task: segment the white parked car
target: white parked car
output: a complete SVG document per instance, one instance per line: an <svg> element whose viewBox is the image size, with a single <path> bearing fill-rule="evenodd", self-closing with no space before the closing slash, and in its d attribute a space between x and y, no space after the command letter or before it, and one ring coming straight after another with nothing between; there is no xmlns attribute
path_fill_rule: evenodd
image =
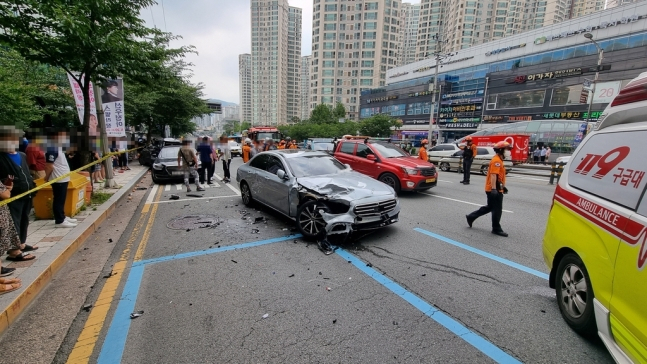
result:
<svg viewBox="0 0 647 364"><path fill-rule="evenodd" d="M240 144L235 141L229 141L229 146L231 151L232 157L235 156L241 156L242 154L242 149L240 145Z"/></svg>
<svg viewBox="0 0 647 364"><path fill-rule="evenodd" d="M461 149L455 144L448 143L446 144L439 144L433 147L428 150L428 161L437 165L441 158L451 156L456 152Z"/></svg>

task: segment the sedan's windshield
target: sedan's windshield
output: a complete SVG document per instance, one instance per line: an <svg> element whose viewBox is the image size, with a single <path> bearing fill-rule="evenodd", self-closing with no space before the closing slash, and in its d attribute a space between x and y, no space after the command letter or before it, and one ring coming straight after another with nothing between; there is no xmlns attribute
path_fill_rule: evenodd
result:
<svg viewBox="0 0 647 364"><path fill-rule="evenodd" d="M334 144L332 143L313 143L312 145L312 149L316 151L332 151L334 148Z"/></svg>
<svg viewBox="0 0 647 364"><path fill-rule="evenodd" d="M387 143L372 143L370 144L383 158L391 158L404 157L409 156L407 153L397 146L393 144Z"/></svg>
<svg viewBox="0 0 647 364"><path fill-rule="evenodd" d="M180 147L178 146L176 147L166 147L162 148L159 154L159 158L162 159L172 159L177 158Z"/></svg>
<svg viewBox="0 0 647 364"><path fill-rule="evenodd" d="M296 178L304 177L315 176L339 173L347 168L345 166L331 156L323 155L308 155L287 159L287 161Z"/></svg>

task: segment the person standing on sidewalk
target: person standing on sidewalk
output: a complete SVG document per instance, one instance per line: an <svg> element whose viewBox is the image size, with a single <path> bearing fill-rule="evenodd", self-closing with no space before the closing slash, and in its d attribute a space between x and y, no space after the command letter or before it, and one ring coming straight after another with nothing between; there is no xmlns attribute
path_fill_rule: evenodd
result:
<svg viewBox="0 0 647 364"><path fill-rule="evenodd" d="M66 133L59 131L55 131L51 133L52 139L52 146L48 148L45 156L46 160L45 173L46 171L45 182L52 180L70 173L70 167L63 151L63 146L69 147L69 138ZM55 227L60 228L71 228L77 226L77 220L65 216L64 207L67 195L67 188L71 177L67 176L51 185L53 196L52 206L55 222Z"/></svg>
<svg viewBox="0 0 647 364"><path fill-rule="evenodd" d="M463 167L463 179L460 183L465 185L469 185L470 183L471 172L471 168L474 158L477 154L477 147L473 144L472 136L465 137L466 145L458 148L464 151L462 156L463 162L462 169Z"/></svg>
<svg viewBox="0 0 647 364"><path fill-rule="evenodd" d="M16 152L19 145L19 131L13 126L0 126L0 181L4 181L12 185L10 197L14 197L22 194L34 188L35 185L29 173L25 153ZM12 221L16 232L18 233L20 241L20 249L15 248L8 250L8 255L7 260L16 261L22 261L34 259L34 257L26 252L37 250L38 248L26 244L29 221L29 216L32 206L32 197L31 194L13 201L7 205L9 209ZM5 272L7 268L4 268L0 271Z"/></svg>
<svg viewBox="0 0 647 364"><path fill-rule="evenodd" d="M487 205L467 215L466 219L470 229L473 223L477 218L491 212L492 222L492 233L507 238L508 234L502 230L500 223L502 212L503 194L508 192L505 186L506 180L505 169L503 161L507 155L506 151L510 151L510 143L502 141L495 144L494 148L496 155L491 159L486 179L485 190L487 197Z"/></svg>
<svg viewBox="0 0 647 364"><path fill-rule="evenodd" d="M541 151L539 146L537 146L533 153L533 160L534 164L538 164L540 159Z"/></svg>
<svg viewBox="0 0 647 364"><path fill-rule="evenodd" d="M187 192L191 192L190 183L190 177L194 177L194 182L196 186L197 191L204 191L204 188L200 185L199 181L199 177L196 168L198 163L198 159L191 145L191 140L185 139L182 142L182 146L178 152L178 166L181 166L184 173L184 183L187 189Z"/></svg>
<svg viewBox="0 0 647 364"><path fill-rule="evenodd" d="M230 182L230 174L231 154L231 150L228 143L227 137L224 133L220 138L220 143L219 147L220 151L219 158L222 160L224 177L222 181L226 183Z"/></svg>
<svg viewBox="0 0 647 364"><path fill-rule="evenodd" d="M25 152L31 176L35 180L45 177L45 155L40 146L44 144L40 136L35 136L32 138L32 142L26 148Z"/></svg>
<svg viewBox="0 0 647 364"><path fill-rule="evenodd" d="M30 254L21 252L21 245L20 238L17 232L8 206L4 205L0 207L0 255L2 255L6 252L10 252L8 259L12 257L11 252L13 253L13 258L20 257L19 261L35 260L35 256ZM0 201L9 199L11 196L11 191L13 188L13 178L6 178L4 183L0 182ZM0 267L0 276L4 277L13 274L15 268ZM6 293L0 289L0 293Z"/></svg>
<svg viewBox="0 0 647 364"><path fill-rule="evenodd" d="M550 158L551 154L551 149L548 145L546 148L546 150L545 163L543 164L545 164L549 163Z"/></svg>
<svg viewBox="0 0 647 364"><path fill-rule="evenodd" d="M540 152L540 162L545 165L546 155L546 149L543 145Z"/></svg>
<svg viewBox="0 0 647 364"><path fill-rule="evenodd" d="M199 170L199 180L201 184L205 182L205 173L206 175L206 179L208 184L212 184L210 173L212 165L213 159L212 155L213 153L212 147L209 144L209 139L207 136L203 136L201 144L197 148L197 152L198 152L201 163Z"/></svg>

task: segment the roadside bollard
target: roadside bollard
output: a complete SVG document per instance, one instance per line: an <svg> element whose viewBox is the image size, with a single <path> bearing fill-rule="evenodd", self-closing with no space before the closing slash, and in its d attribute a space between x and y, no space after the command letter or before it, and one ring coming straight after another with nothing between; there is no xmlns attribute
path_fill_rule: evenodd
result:
<svg viewBox="0 0 647 364"><path fill-rule="evenodd" d="M553 162L551 166L551 173L550 177L549 184L554 184L555 179L556 179L558 183L563 171L563 166L564 168L565 163L561 163L557 164L556 162Z"/></svg>

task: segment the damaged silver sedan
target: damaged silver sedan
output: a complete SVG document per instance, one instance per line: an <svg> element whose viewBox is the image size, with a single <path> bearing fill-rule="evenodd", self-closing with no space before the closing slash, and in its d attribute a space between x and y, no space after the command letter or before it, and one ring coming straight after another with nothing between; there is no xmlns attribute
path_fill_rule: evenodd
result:
<svg viewBox="0 0 647 364"><path fill-rule="evenodd" d="M380 228L397 222L400 209L400 203L394 191L390 186L352 170L327 153L314 151L284 150L277 150L260 153L247 163L238 168L237 177L244 205L250 205L255 201L271 208L296 221L297 227L304 237L312 239L338 234L349 234L353 232Z"/></svg>

